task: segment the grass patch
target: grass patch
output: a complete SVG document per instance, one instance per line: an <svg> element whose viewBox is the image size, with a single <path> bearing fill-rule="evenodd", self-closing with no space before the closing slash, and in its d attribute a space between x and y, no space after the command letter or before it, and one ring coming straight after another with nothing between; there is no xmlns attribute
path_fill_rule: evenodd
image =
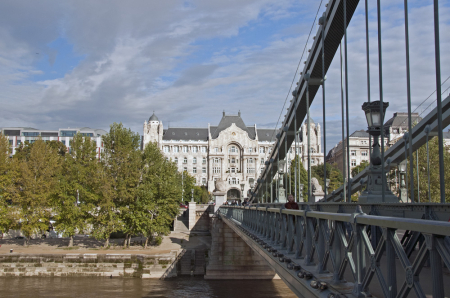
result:
<svg viewBox="0 0 450 298"><path fill-rule="evenodd" d="M73 247L69 247L61 248L64 250L76 250L80 248L77 246L71 246Z"/></svg>

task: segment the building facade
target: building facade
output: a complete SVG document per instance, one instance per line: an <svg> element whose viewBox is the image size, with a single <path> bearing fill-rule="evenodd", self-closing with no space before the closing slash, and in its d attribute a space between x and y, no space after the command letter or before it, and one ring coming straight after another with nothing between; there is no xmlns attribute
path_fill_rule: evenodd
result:
<svg viewBox="0 0 450 298"><path fill-rule="evenodd" d="M0 128L0 132L9 139L10 148L12 149L12 155L14 155L17 148L26 142L33 143L40 138L44 141L61 141L67 148L68 152L70 152L72 139L78 133L91 138L91 140L95 141L97 146L97 157L100 158L103 148L102 136L107 133L105 130L99 129L92 129L88 127L78 128L71 128L55 130L42 130L26 127L9 127L7 128Z"/></svg>
<svg viewBox="0 0 450 298"><path fill-rule="evenodd" d="M273 148L276 133L276 129L269 129L257 128L256 124L252 126L246 126L240 115L228 115L224 112L222 118L217 126L210 126L203 128L171 127L164 129L163 124L154 114L143 124L142 149L150 142L156 142L166 157L176 163L180 171L185 171L196 178L196 184L206 186L211 193L215 188L215 181L219 179L227 182L227 199L244 198L250 189L251 182L255 182L264 168L264 164ZM312 165L323 163L323 156L321 149L321 133L319 124L311 123L311 155ZM301 158L306 167L307 156L301 153L307 152L306 145L306 130L306 125L303 125L299 133L300 141L297 145L297 151ZM288 153L288 160L295 158L294 143ZM241 184L245 186L242 194L241 190Z"/></svg>

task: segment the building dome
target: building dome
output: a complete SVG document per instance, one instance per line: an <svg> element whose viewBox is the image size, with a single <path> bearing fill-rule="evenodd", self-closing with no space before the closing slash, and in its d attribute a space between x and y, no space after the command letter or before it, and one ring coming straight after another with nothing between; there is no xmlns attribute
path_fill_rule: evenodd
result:
<svg viewBox="0 0 450 298"><path fill-rule="evenodd" d="M160 121L159 120L155 114L154 111L152 115L149 119L148 122L156 121Z"/></svg>

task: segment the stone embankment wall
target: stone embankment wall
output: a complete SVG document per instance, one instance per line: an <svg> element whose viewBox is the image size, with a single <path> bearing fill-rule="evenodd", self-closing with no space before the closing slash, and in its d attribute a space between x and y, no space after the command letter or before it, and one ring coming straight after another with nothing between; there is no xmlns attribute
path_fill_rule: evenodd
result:
<svg viewBox="0 0 450 298"><path fill-rule="evenodd" d="M212 215L214 212L214 205L203 204L189 203L188 213L189 221L189 230L194 231L210 231L210 214Z"/></svg>
<svg viewBox="0 0 450 298"><path fill-rule="evenodd" d="M173 251L169 254L157 255L121 254L0 254L0 277L13 276L38 276L42 277L47 276L91 276L155 278L163 278L172 277L177 275L176 264L178 260L177 255L177 251Z"/></svg>

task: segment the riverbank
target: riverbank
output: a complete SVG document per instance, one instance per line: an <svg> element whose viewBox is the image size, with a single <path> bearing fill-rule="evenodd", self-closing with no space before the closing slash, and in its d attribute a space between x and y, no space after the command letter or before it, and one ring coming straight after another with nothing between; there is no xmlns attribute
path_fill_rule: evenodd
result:
<svg viewBox="0 0 450 298"><path fill-rule="evenodd" d="M68 239L61 238L55 239L41 239L31 240L28 246L23 246L23 239L0 240L0 276L6 277L19 276L92 276L156 278L164 278L177 276L177 263L186 251L191 251L197 249L207 250L210 245L210 236L206 234L200 235L196 234L171 232L171 234L163 238L161 245L157 246L151 246L145 249L141 245L143 238L132 238L132 245L128 248L122 247L123 239L113 239L109 248L103 248L103 242L89 238L75 238L74 247L67 247Z"/></svg>

